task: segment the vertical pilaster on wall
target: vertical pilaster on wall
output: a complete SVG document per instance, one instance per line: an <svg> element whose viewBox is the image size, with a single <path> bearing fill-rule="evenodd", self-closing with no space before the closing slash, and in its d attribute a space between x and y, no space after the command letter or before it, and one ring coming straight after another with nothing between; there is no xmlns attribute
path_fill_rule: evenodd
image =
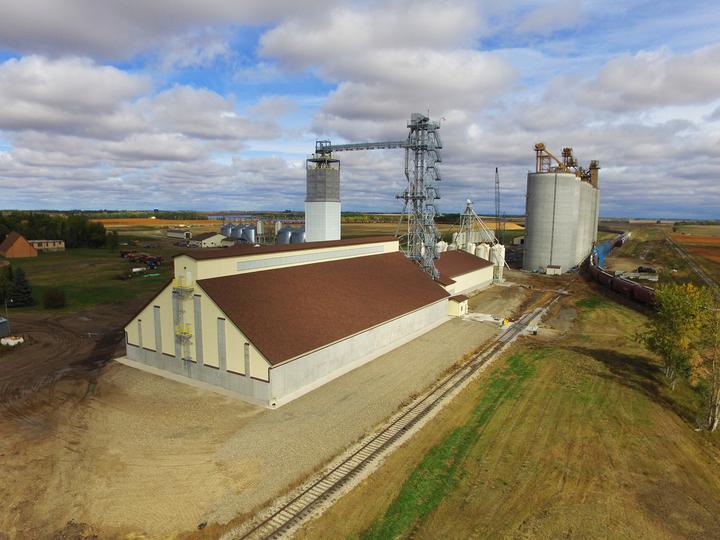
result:
<svg viewBox="0 0 720 540"><path fill-rule="evenodd" d="M144 348L143 347L142 328L142 323L141 319L137 319L138 335L138 344L140 349Z"/></svg>
<svg viewBox="0 0 720 540"><path fill-rule="evenodd" d="M201 298L198 294L193 297L194 317L195 333L196 361L200 367L204 364L203 358L202 323L201 302Z"/></svg>
<svg viewBox="0 0 720 540"><path fill-rule="evenodd" d="M244 374L246 377L250 377L250 347L249 343L246 342L244 345Z"/></svg>
<svg viewBox="0 0 720 540"><path fill-rule="evenodd" d="M173 295L172 299L173 321L173 328L176 328L179 323L179 309L178 302L180 301L176 295ZM179 361L181 358L181 346L179 342L177 337L175 337L174 342L175 354L175 358Z"/></svg>
<svg viewBox="0 0 720 540"><path fill-rule="evenodd" d="M153 310L154 318L154 331L155 335L156 351L158 354L162 354L162 337L160 311L160 307L155 305Z"/></svg>
<svg viewBox="0 0 720 540"><path fill-rule="evenodd" d="M226 354L225 321L226 320L222 318L218 318L217 321L218 356L219 368L221 372L226 372L227 369Z"/></svg>

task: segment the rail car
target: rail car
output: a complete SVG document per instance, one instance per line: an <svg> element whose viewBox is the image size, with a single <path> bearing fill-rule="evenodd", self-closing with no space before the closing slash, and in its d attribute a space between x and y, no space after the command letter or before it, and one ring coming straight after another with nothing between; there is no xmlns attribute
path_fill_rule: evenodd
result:
<svg viewBox="0 0 720 540"><path fill-rule="evenodd" d="M655 293L654 289L621 277L615 276L608 272L598 265L597 254L593 252L588 259L588 274L593 280L617 293L627 297L639 303L650 306L654 306L656 302ZM630 237L626 232L613 239L613 247L620 247Z"/></svg>

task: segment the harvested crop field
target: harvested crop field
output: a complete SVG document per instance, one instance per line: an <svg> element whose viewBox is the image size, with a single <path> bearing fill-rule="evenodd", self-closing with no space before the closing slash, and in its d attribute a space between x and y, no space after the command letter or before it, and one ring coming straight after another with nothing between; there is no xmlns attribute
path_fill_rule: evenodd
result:
<svg viewBox="0 0 720 540"><path fill-rule="evenodd" d="M716 246L720 247L720 236L700 236L681 234L671 234L671 238L675 241L681 244L690 245L705 245Z"/></svg>
<svg viewBox="0 0 720 540"><path fill-rule="evenodd" d="M223 224L223 221L213 220L175 220L163 219L141 218L119 218L115 219L96 219L91 221L103 224L107 228L135 227L136 226L177 226L186 225L219 226Z"/></svg>
<svg viewBox="0 0 720 540"><path fill-rule="evenodd" d="M715 263L720 263L720 244L717 245L719 246L715 248L705 247L687 247L686 250L690 253L706 259Z"/></svg>

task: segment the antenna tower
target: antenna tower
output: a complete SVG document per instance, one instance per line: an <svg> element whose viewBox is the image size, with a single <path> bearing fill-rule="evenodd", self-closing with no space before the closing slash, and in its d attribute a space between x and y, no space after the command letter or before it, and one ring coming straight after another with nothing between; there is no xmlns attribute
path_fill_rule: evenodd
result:
<svg viewBox="0 0 720 540"><path fill-rule="evenodd" d="M495 231L496 231L495 235L498 243L502 244L504 235L505 224L503 215L501 215L500 194L500 179L497 166L495 169Z"/></svg>
<svg viewBox="0 0 720 540"><path fill-rule="evenodd" d="M429 117L419 113L413 113L408 124L409 132L405 148L405 173L408 183L406 189L396 197L403 200L404 204L398 227L398 232L404 216L407 216L407 257L414 261L435 280L440 276L433 261L438 258L437 243L440 237L433 218L439 214L435 201L441 198L437 183L441 180L437 164L442 161L439 150L443 147L438 131L441 125L437 122L430 121Z"/></svg>

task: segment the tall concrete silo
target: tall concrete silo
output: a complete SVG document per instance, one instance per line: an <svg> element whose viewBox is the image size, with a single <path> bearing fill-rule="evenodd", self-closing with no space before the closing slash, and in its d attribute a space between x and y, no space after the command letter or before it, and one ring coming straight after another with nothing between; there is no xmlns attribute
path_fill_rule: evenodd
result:
<svg viewBox="0 0 720 540"><path fill-rule="evenodd" d="M532 271L542 271L550 265L556 265L567 271L581 263L588 255L597 236L599 197L597 172L599 168L597 161L592 162L589 171L578 166L570 148L563 149L563 162L557 159L545 149L544 144L535 145L536 155L536 171L528 173L526 207L526 235L523 268Z"/></svg>

